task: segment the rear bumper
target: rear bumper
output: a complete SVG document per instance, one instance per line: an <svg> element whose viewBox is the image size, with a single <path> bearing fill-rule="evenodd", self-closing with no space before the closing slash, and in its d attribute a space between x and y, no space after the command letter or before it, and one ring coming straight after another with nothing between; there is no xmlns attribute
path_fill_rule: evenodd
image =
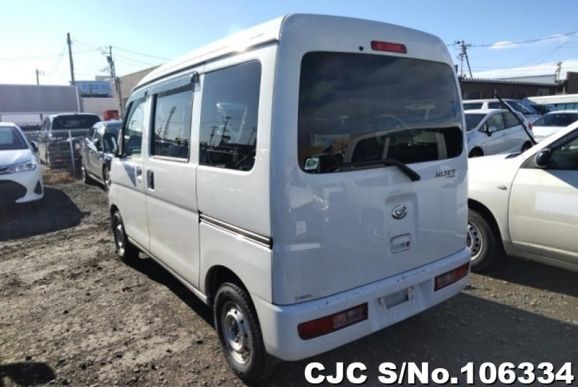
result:
<svg viewBox="0 0 578 387"><path fill-rule="evenodd" d="M309 302L286 306L273 305L253 295L253 299L260 323L267 352L274 356L287 361L298 360L325 352L380 330L419 313L456 295L468 284L468 276L438 291L434 291L434 281L435 277L469 262L471 254L467 248L459 252L413 270L335 295ZM368 305L368 319L345 328L310 340L303 340L299 337L297 328L299 324L351 308L366 302ZM387 309L380 299L384 297L404 290L410 289L410 300Z"/></svg>
<svg viewBox="0 0 578 387"><path fill-rule="evenodd" d="M1 175L0 176L0 204L4 204L23 203L42 199L44 192L40 167L39 166L33 171Z"/></svg>

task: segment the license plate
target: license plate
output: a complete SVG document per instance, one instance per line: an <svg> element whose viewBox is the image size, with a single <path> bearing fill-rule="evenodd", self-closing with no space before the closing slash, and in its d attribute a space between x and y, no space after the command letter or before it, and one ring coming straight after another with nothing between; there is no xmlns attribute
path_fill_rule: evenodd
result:
<svg viewBox="0 0 578 387"><path fill-rule="evenodd" d="M388 309L389 309L409 301L409 294L408 289L402 289L404 290L379 298L379 303L383 305Z"/></svg>

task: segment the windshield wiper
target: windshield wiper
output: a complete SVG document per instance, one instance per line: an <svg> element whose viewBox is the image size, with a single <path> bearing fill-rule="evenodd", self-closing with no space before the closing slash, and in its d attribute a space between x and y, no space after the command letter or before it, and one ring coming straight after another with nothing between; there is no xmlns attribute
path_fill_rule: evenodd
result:
<svg viewBox="0 0 578 387"><path fill-rule="evenodd" d="M399 168L411 181L418 181L422 178L419 174L404 163L398 160L389 158L382 159L369 161L351 163L351 162L344 163L339 166L335 169L336 172L340 171L349 170L362 167L377 165L395 166Z"/></svg>

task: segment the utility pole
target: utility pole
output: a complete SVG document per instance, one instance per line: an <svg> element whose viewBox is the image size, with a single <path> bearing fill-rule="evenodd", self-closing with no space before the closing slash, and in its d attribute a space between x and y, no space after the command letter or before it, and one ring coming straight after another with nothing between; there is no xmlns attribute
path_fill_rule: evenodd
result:
<svg viewBox="0 0 578 387"><path fill-rule="evenodd" d="M461 77L465 76L464 75L464 58L466 61L470 77L471 80L473 77L469 61L468 52L467 54L467 49L473 45L469 44L462 40L463 41L458 41L454 42L454 44L459 46L460 48L460 52L458 56L460 60L461 73Z"/></svg>
<svg viewBox="0 0 578 387"><path fill-rule="evenodd" d="M40 85L39 80L39 71L40 70L36 69L36 84L39 85Z"/></svg>
<svg viewBox="0 0 578 387"><path fill-rule="evenodd" d="M110 73L110 77L111 79L114 83L116 91L118 96L119 110L120 116L123 116L122 95L120 87L120 80L116 75L114 60L112 54L112 46L109 46L109 52L107 56L107 61L109 65Z"/></svg>
<svg viewBox="0 0 578 387"><path fill-rule="evenodd" d="M70 68L71 82L72 85L75 85L74 69L72 53L71 46L71 42L70 33L67 33L67 41L69 57Z"/></svg>

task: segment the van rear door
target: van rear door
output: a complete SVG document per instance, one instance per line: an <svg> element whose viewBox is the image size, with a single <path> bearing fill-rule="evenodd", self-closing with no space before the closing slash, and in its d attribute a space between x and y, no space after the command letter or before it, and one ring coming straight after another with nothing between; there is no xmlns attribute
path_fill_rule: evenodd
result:
<svg viewBox="0 0 578 387"><path fill-rule="evenodd" d="M455 76L450 64L413 58L375 54L314 51L303 55L299 83L297 168L283 167L285 180L273 195L274 280L277 284L274 298L276 303L287 304L323 297L408 271L465 249L467 205L466 181L467 163L464 148L462 109Z"/></svg>

